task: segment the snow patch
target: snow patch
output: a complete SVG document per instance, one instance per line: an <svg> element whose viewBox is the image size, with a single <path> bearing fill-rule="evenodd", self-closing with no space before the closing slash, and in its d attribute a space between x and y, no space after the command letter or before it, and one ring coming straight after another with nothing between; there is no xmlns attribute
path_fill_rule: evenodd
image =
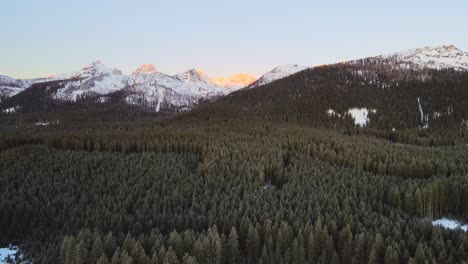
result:
<svg viewBox="0 0 468 264"><path fill-rule="evenodd" d="M368 114L371 113L376 113L377 110L375 109L370 109L370 111L366 108L350 108L347 112L347 114L351 115L353 117L355 125L358 125L362 127L366 126L369 122Z"/></svg>
<svg viewBox="0 0 468 264"><path fill-rule="evenodd" d="M135 105L139 104L139 100L140 98L138 96L134 95L130 95L126 97L125 100L126 103L131 105Z"/></svg>
<svg viewBox="0 0 468 264"><path fill-rule="evenodd" d="M421 103L421 101L419 97L417 97L417 100L420 113L421 117L421 123L423 128L426 129L429 127L429 120L428 116L425 116L424 113Z"/></svg>
<svg viewBox="0 0 468 264"><path fill-rule="evenodd" d="M109 102L110 98L105 96L103 97L99 97L98 100L99 103L104 103Z"/></svg>
<svg viewBox="0 0 468 264"><path fill-rule="evenodd" d="M38 121L34 124L37 126L42 126L57 125L60 123L60 120L48 121L41 120L39 121Z"/></svg>
<svg viewBox="0 0 468 264"><path fill-rule="evenodd" d="M47 122L36 122L35 125L38 126L47 126L51 123Z"/></svg>
<svg viewBox="0 0 468 264"><path fill-rule="evenodd" d="M17 112L17 111L21 109L21 107L17 105L18 106L8 108L1 111L4 113L9 114L13 114Z"/></svg>
<svg viewBox="0 0 468 264"><path fill-rule="evenodd" d="M9 108L6 109L2 111L5 113L10 114L17 112L15 111L17 110L13 107Z"/></svg>
<svg viewBox="0 0 468 264"><path fill-rule="evenodd" d="M467 224L463 225L459 222L455 220L453 220L446 218L442 218L437 220L432 221L432 225L435 226L441 226L445 228L453 230L460 229L466 232L468 232L468 226Z"/></svg>
<svg viewBox="0 0 468 264"><path fill-rule="evenodd" d="M468 120L463 120L461 124L462 129L463 128L467 128L468 130Z"/></svg>
<svg viewBox="0 0 468 264"><path fill-rule="evenodd" d="M9 247L1 248L0 249L0 264L16 263L25 264L30 262L26 261L25 261L22 253L18 246L14 246L10 245Z"/></svg>
<svg viewBox="0 0 468 264"><path fill-rule="evenodd" d="M159 112L160 110L162 100L163 102L164 94L162 90L161 90L158 91L159 96L156 108L156 112Z"/></svg>
<svg viewBox="0 0 468 264"><path fill-rule="evenodd" d="M327 111L327 115L330 117L336 116L340 117L342 116L338 113L336 113L334 109L328 109Z"/></svg>

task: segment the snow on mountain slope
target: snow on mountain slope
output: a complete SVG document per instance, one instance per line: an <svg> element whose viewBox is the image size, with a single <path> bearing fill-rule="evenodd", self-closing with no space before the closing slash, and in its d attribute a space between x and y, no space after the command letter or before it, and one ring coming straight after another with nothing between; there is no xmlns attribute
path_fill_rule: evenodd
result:
<svg viewBox="0 0 468 264"><path fill-rule="evenodd" d="M87 65L80 70L75 72L68 73L57 75L53 78L57 80L62 80L76 78L91 78L103 75L122 75L121 71L115 68L110 68L105 66L102 62L98 60L93 62L88 65Z"/></svg>
<svg viewBox="0 0 468 264"><path fill-rule="evenodd" d="M275 68L269 72L268 72L262 76L256 81L252 83L249 87L256 87L270 83L276 80L281 79L298 72L306 69L310 67L304 66L300 66L296 64L292 64L290 65L283 65Z"/></svg>
<svg viewBox="0 0 468 264"><path fill-rule="evenodd" d="M396 62L400 64L407 64L409 68L412 65L424 68L438 69L453 68L457 70L468 70L468 53L460 50L452 45L440 45L442 46L427 47L414 49L402 52L394 53L393 54L377 56L376 58L388 59Z"/></svg>
<svg viewBox="0 0 468 264"><path fill-rule="evenodd" d="M203 71L199 71L195 69L192 69L176 75L174 77L181 81L185 83L202 82L206 82L207 78L206 79L206 75Z"/></svg>
<svg viewBox="0 0 468 264"><path fill-rule="evenodd" d="M157 72L135 72L129 75L130 81L130 87L126 90L130 93L126 99L127 103L134 104L144 104L154 108L158 112L162 108L175 108L184 110L191 108L201 100L225 95L237 89L230 87L223 87L212 83L207 80L206 73L193 69L182 73L172 76Z"/></svg>
<svg viewBox="0 0 468 264"><path fill-rule="evenodd" d="M24 90L34 83L45 82L52 80L51 78L47 78L27 79L17 79L11 78L7 76L0 75L0 103L2 99L3 98L7 98L15 95L20 92Z"/></svg>
<svg viewBox="0 0 468 264"><path fill-rule="evenodd" d="M1 76L0 74L0 103L2 99L2 97L9 97L14 95L20 92L25 89L24 86L24 82L21 80L14 79L6 76Z"/></svg>
<svg viewBox="0 0 468 264"><path fill-rule="evenodd" d="M95 61L81 69L80 71L59 75L53 78L56 80L71 80L65 86L64 88L58 90L54 99L69 100L74 101L80 96L89 95L103 95L118 91L131 84L131 79L127 76L122 74L120 70L113 68L109 68L103 65L103 63L99 61Z"/></svg>
<svg viewBox="0 0 468 264"><path fill-rule="evenodd" d="M134 72L129 75L125 75L118 69L106 67L102 62L96 61L84 67L80 71L57 75L53 77L45 79L36 79L43 81L60 81L63 86L52 95L54 99L66 101L75 101L85 96L100 96L110 94L119 91L124 91L126 95L125 101L130 104L139 104L152 107L157 111L164 109L190 109L201 100L208 100L215 97L223 96L242 87L224 87L211 82L205 73L194 69L172 76L157 71L155 66L150 64L145 64L141 66ZM32 84L33 80L17 80L5 76L0 76L1 97L6 98L14 95L24 90ZM106 100L98 100L101 102L106 102Z"/></svg>

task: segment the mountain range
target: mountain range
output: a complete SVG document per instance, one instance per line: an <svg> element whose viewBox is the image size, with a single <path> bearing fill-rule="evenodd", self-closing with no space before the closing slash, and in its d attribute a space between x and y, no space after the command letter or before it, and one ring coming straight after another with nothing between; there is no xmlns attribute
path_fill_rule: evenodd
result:
<svg viewBox="0 0 468 264"><path fill-rule="evenodd" d="M245 87L253 83L256 79L252 76L244 74L238 74L225 78L210 78L203 71L192 69L176 75L168 75L157 71L153 64L145 64L129 75L125 75L119 69L107 67L101 61L95 61L77 71L45 78L29 79L16 79L5 76L0 76L0 102L5 101L22 93L34 85L44 87L50 84L59 84L61 85L48 95L58 102L75 102L85 97L96 97L102 103L108 101L111 94L122 91L125 95L124 101L128 104L147 106L150 110L158 112L162 109L171 110L185 110L190 109L201 101L220 97ZM282 71L277 74L273 72L268 74L268 80L262 80L262 84L285 76L289 73ZM22 108L21 105L14 105L16 109ZM9 108L8 112L15 111Z"/></svg>
<svg viewBox="0 0 468 264"><path fill-rule="evenodd" d="M359 75L368 84L382 88L396 84L400 80L408 80L409 76L419 79L429 78L427 70L436 70L441 71L449 69L459 72L468 72L468 53L462 51L451 45L419 48L407 51L355 60L317 67L310 67L295 65L285 65L277 67L257 79L244 74L235 75L229 78L210 78L203 71L192 69L176 75L170 75L159 72L154 65L144 64L129 75L125 75L119 69L107 67L101 61L96 61L75 72L43 78L21 80L0 75L0 111L4 113L11 113L19 111L40 111L47 105L46 109L50 109L53 105L65 103L70 104L78 103L84 100L91 100L101 104L116 100L126 104L140 106L147 110L156 112L165 111L183 111L188 110L205 101L212 101L240 90L244 91L268 85L301 72L315 72L319 69L328 67L341 68L346 67L353 76ZM27 105L42 101L40 106L31 108ZM330 113L337 113L330 106ZM357 115L364 115L359 110Z"/></svg>

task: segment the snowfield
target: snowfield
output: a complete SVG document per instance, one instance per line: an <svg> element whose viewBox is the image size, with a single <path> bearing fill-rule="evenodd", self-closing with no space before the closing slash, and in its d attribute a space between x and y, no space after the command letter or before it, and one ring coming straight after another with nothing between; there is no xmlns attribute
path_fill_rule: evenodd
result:
<svg viewBox="0 0 468 264"><path fill-rule="evenodd" d="M446 218L442 218L434 221L432 221L432 225L435 226L441 226L445 228L453 230L460 229L466 232L468 232L468 226L467 224L463 225L459 222L455 220L453 220Z"/></svg>

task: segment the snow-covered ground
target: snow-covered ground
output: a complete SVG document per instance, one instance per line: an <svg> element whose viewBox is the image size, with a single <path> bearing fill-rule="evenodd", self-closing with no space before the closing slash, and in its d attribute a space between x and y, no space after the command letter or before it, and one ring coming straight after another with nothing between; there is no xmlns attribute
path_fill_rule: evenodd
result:
<svg viewBox="0 0 468 264"><path fill-rule="evenodd" d="M453 230L458 229L460 229L466 232L468 232L468 225L466 224L463 225L463 224L455 220L453 220L446 218L442 218L440 219L439 219L432 221L432 225L435 226L441 226L445 228Z"/></svg>
<svg viewBox="0 0 468 264"><path fill-rule="evenodd" d="M7 262L9 259L13 261L15 260L17 252L19 251L18 247L14 246L9 246L11 247L0 248L0 264L5 264L10 262ZM16 262L11 262L14 263Z"/></svg>
<svg viewBox="0 0 468 264"><path fill-rule="evenodd" d="M376 113L376 109L370 109L370 111L366 108L350 108L347 113L353 117L356 126L357 125L358 125L362 127L366 126L369 121L369 120L368 116L369 112L374 113Z"/></svg>

